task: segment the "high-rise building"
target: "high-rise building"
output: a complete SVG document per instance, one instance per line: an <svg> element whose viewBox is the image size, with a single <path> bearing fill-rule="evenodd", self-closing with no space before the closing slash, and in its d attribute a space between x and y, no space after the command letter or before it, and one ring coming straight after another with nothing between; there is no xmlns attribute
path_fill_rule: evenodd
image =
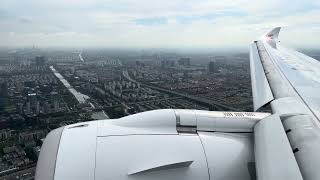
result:
<svg viewBox="0 0 320 180"><path fill-rule="evenodd" d="M31 112L31 108L30 101L27 101L26 104L26 114L30 114Z"/></svg>
<svg viewBox="0 0 320 180"><path fill-rule="evenodd" d="M212 61L210 63L209 61L208 69L210 73L215 73L215 63L216 62Z"/></svg>
<svg viewBox="0 0 320 180"><path fill-rule="evenodd" d="M35 93L30 93L32 94L28 94L27 105L26 103L27 107L26 106L27 110L27 113L30 114L32 112L36 114L39 114L40 109L39 105L40 106L37 99L37 94Z"/></svg>
<svg viewBox="0 0 320 180"><path fill-rule="evenodd" d="M51 95L52 102L53 104L54 112L58 112L59 111L59 107L58 94L57 92L52 92Z"/></svg>
<svg viewBox="0 0 320 180"><path fill-rule="evenodd" d="M44 66L45 64L45 57L43 56L36 56L35 58L35 62L36 66Z"/></svg>
<svg viewBox="0 0 320 180"><path fill-rule="evenodd" d="M161 67L164 68L168 68L176 66L175 65L175 61L171 60L162 60L161 63Z"/></svg>
<svg viewBox="0 0 320 180"><path fill-rule="evenodd" d="M191 62L190 64L190 58L181 58L178 60L178 64L184 66L190 66Z"/></svg>
<svg viewBox="0 0 320 180"><path fill-rule="evenodd" d="M8 86L6 81L1 82L0 80L0 96L3 97L7 97L8 93Z"/></svg>
<svg viewBox="0 0 320 180"><path fill-rule="evenodd" d="M40 103L37 101L35 105L35 114L37 114L37 116L40 112Z"/></svg>
<svg viewBox="0 0 320 180"><path fill-rule="evenodd" d="M43 109L43 113L45 114L50 113L51 107L50 109L50 104L48 102L44 102Z"/></svg>
<svg viewBox="0 0 320 180"><path fill-rule="evenodd" d="M6 81L2 81L2 83L0 80L0 110L1 110L5 108L8 94L8 86Z"/></svg>

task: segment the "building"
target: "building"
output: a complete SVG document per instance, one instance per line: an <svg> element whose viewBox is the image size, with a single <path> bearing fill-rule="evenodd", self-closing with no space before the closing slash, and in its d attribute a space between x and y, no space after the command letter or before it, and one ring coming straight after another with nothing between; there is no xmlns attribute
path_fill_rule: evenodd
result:
<svg viewBox="0 0 320 180"><path fill-rule="evenodd" d="M190 64L190 58L181 58L178 60L178 64L182 66L190 66L191 62Z"/></svg>
<svg viewBox="0 0 320 180"><path fill-rule="evenodd" d="M8 85L6 81L1 81L1 78L0 81L0 110L3 110L5 108L8 94Z"/></svg>
<svg viewBox="0 0 320 180"><path fill-rule="evenodd" d="M164 68L170 68L175 66L175 61L171 60L162 60L161 63L161 67Z"/></svg>
<svg viewBox="0 0 320 180"><path fill-rule="evenodd" d="M44 66L45 64L45 57L43 56L36 56L35 58L35 62L36 66Z"/></svg>
<svg viewBox="0 0 320 180"><path fill-rule="evenodd" d="M7 97L8 93L8 86L6 81L2 81L4 82L0 82L0 97Z"/></svg>
<svg viewBox="0 0 320 180"><path fill-rule="evenodd" d="M26 106L27 110L26 108L27 114L33 113L32 112L36 114L39 114L40 110L40 105L37 99L37 94L35 93L30 93L29 95L28 93L28 98L26 104Z"/></svg>
<svg viewBox="0 0 320 180"><path fill-rule="evenodd" d="M58 93L56 92L51 92L51 97L53 105L54 112L58 112L59 110L59 100Z"/></svg>
<svg viewBox="0 0 320 180"><path fill-rule="evenodd" d="M27 145L25 146L31 145L35 145L35 143L36 141L41 139L45 137L47 133L47 131L45 130L38 130L40 131L31 132L27 132L19 133L18 140L19 143L22 144Z"/></svg>
<svg viewBox="0 0 320 180"><path fill-rule="evenodd" d="M0 140L3 141L4 141L11 137L11 134L12 130L7 129L3 129L1 130L0 131Z"/></svg>
<svg viewBox="0 0 320 180"><path fill-rule="evenodd" d="M210 63L209 61L208 69L209 73L215 73L216 69L215 68L215 63L216 62L212 61Z"/></svg>
<svg viewBox="0 0 320 180"><path fill-rule="evenodd" d="M33 153L37 156L35 157L39 157L40 152L41 148L40 146L37 146L33 148Z"/></svg>

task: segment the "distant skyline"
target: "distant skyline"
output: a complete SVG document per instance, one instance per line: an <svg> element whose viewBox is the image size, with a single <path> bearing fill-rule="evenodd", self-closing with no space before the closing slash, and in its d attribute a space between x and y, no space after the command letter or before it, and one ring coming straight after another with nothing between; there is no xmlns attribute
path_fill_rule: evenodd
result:
<svg viewBox="0 0 320 180"><path fill-rule="evenodd" d="M219 49L234 48L246 48L250 42L276 26L283 26L280 39L286 46L294 48L320 48L320 1L312 0L261 0L257 1L243 0L163 0L159 1L141 0L32 0L25 1L11 0L0 0L0 46L19 47L32 47L34 44L39 47L61 47L90 48L95 47L114 48L215 48Z"/></svg>

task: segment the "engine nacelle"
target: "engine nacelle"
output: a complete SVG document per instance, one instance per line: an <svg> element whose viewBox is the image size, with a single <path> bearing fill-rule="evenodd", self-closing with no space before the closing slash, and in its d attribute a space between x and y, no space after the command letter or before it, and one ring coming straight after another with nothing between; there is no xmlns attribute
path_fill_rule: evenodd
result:
<svg viewBox="0 0 320 180"><path fill-rule="evenodd" d="M139 179L165 179L184 180L188 179L207 180L211 177L218 180L223 179L232 179L245 180L255 176L253 144L253 128L258 121L270 115L269 113L227 112L204 111L198 110L182 110L164 109L140 113L113 120L105 120L86 122L70 125L54 130L48 134L42 146L37 166L35 180L42 180L95 180L112 179L116 180Z"/></svg>

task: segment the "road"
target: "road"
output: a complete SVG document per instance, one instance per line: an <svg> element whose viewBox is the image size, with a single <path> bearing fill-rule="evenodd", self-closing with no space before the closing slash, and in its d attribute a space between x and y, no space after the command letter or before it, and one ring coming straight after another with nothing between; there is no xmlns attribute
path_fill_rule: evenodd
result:
<svg viewBox="0 0 320 180"><path fill-rule="evenodd" d="M29 166L24 168L19 168L10 173L10 174L3 176L0 177L0 180L18 180L16 179L23 180L32 180L34 179L35 169L36 169L35 164L33 164Z"/></svg>
<svg viewBox="0 0 320 180"><path fill-rule="evenodd" d="M81 53L80 51L79 56L80 61L85 62L82 56L82 51Z"/></svg>

